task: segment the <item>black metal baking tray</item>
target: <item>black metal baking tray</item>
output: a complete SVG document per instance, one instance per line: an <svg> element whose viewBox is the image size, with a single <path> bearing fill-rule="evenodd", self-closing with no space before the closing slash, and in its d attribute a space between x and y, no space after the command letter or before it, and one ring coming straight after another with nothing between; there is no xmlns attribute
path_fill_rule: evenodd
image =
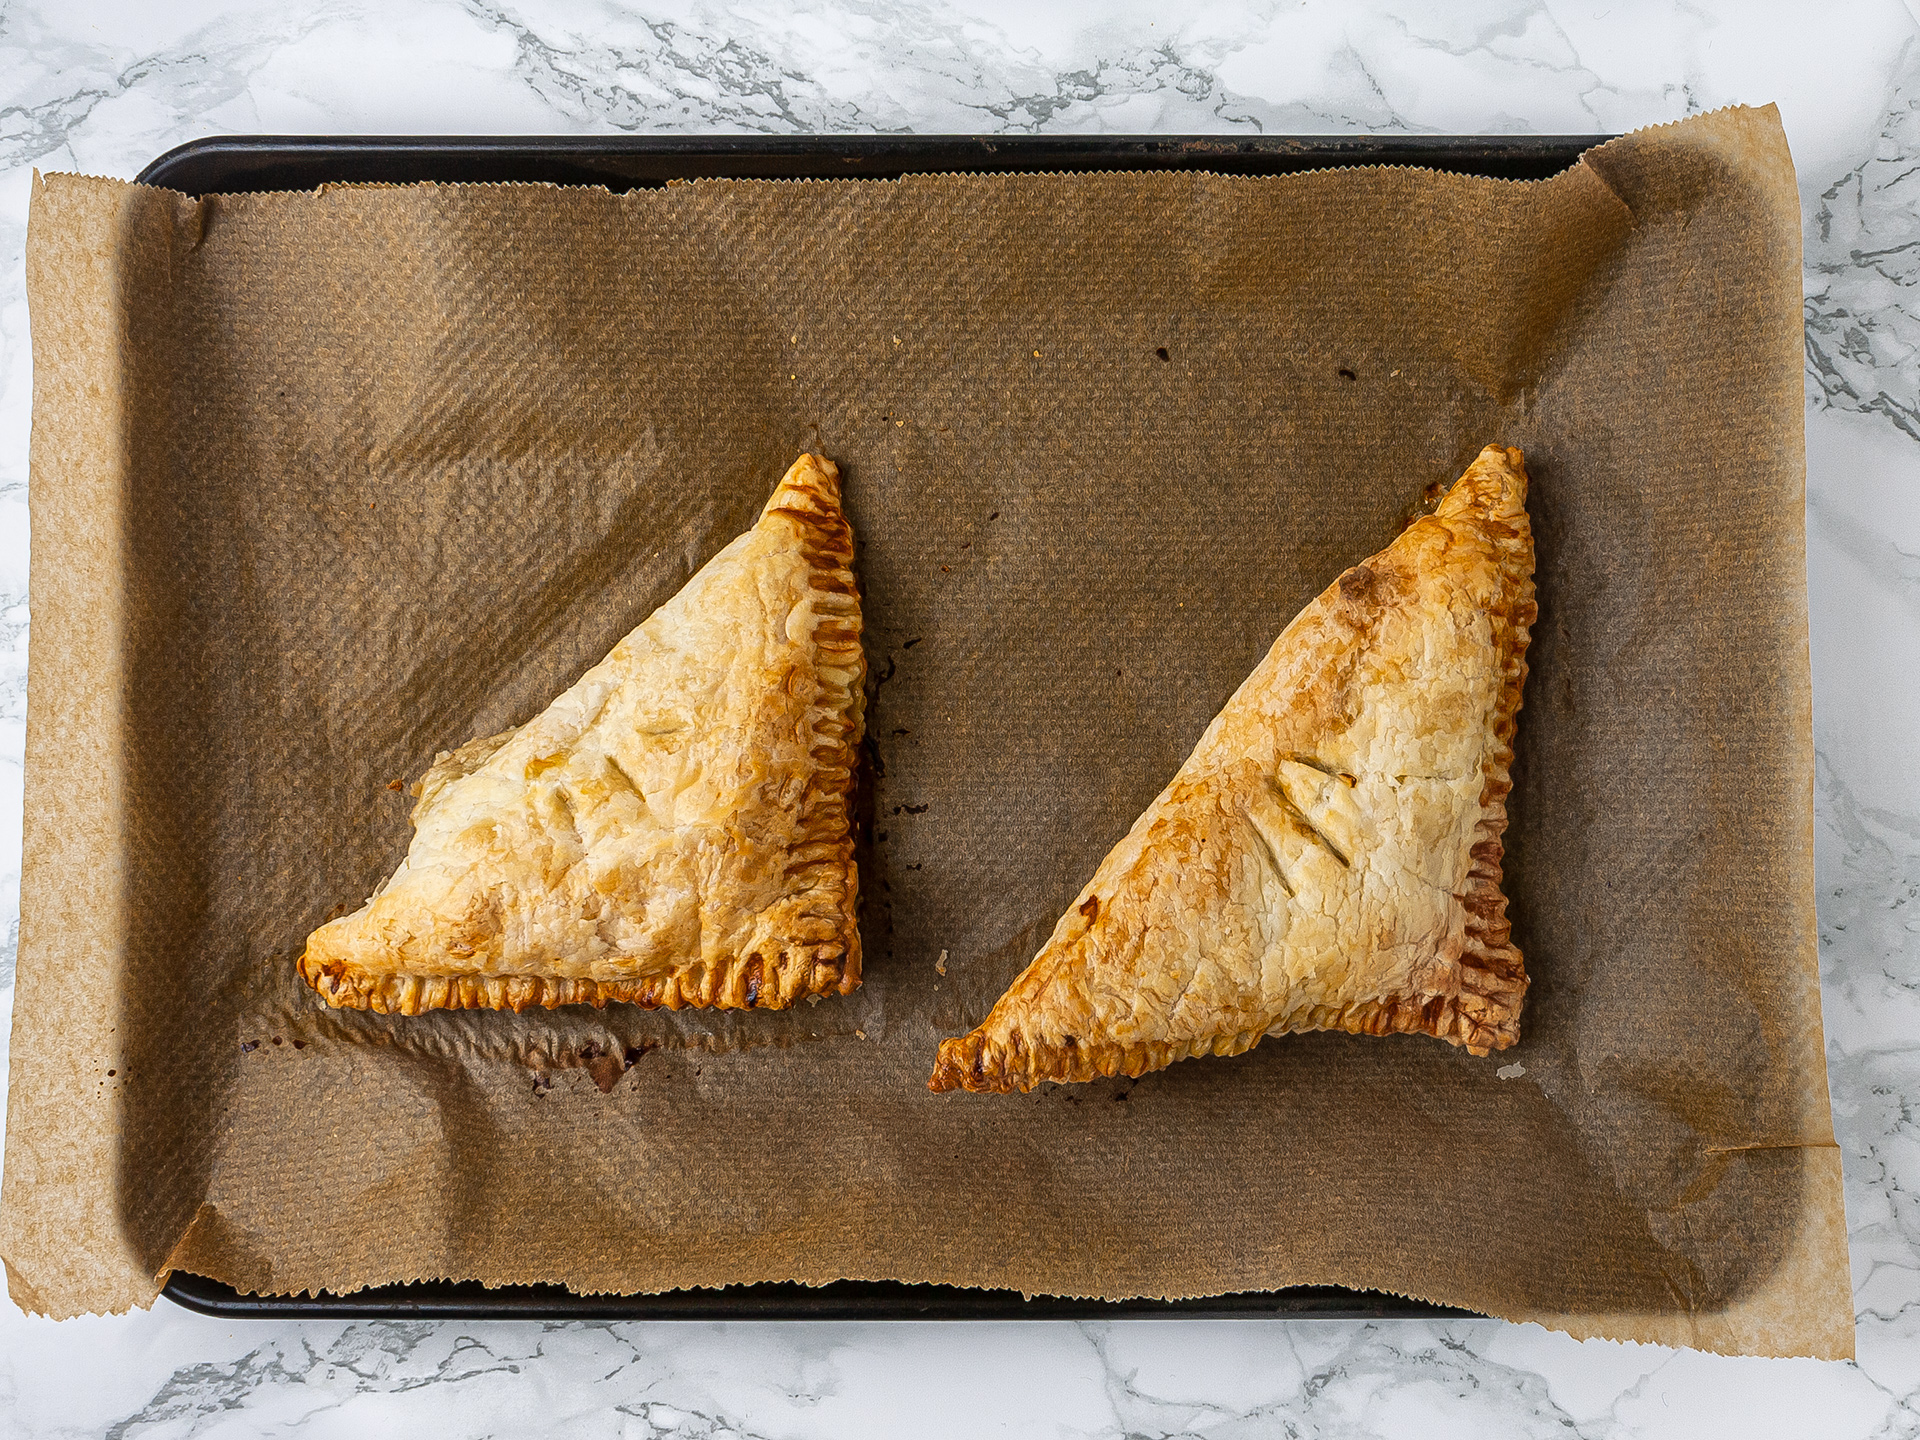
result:
<svg viewBox="0 0 1920 1440"><path fill-rule="evenodd" d="M174 1271L162 1294L188 1309L225 1318L631 1320L1074 1320L1144 1318L1475 1318L1472 1313L1378 1292L1311 1286L1174 1301L1097 1301L938 1285L843 1281L817 1287L782 1282L637 1296L581 1296L554 1284L489 1288L474 1282L431 1282L373 1288L346 1295L252 1296L200 1276Z"/></svg>
<svg viewBox="0 0 1920 1440"><path fill-rule="evenodd" d="M1568 167L1587 149L1610 136L852 136L515 137L211 137L181 145L150 162L137 179L192 194L310 189L327 183L498 182L526 181L600 185L617 191L698 177L825 178L891 178L914 173L1178 169L1240 174L1271 174L1356 165L1406 165L1511 179L1544 179Z"/></svg>
<svg viewBox="0 0 1920 1440"><path fill-rule="evenodd" d="M136 178L193 195L311 189L327 183L528 182L599 185L618 191L700 177L889 178L915 173L1179 170L1266 175L1356 165L1406 165L1509 179L1542 179L1561 172L1607 135L1571 136L768 136L642 137L323 137L223 136L189 142L156 158ZM793 1320L1195 1318L1368 1318L1465 1316L1468 1312L1381 1293L1315 1286L1174 1301L1095 1301L946 1286L844 1281L822 1286L762 1284L634 1296L581 1296L552 1284L489 1289L476 1283L433 1282L373 1288L346 1295L252 1296L200 1276L175 1271L162 1293L185 1308L226 1318L348 1318Z"/></svg>

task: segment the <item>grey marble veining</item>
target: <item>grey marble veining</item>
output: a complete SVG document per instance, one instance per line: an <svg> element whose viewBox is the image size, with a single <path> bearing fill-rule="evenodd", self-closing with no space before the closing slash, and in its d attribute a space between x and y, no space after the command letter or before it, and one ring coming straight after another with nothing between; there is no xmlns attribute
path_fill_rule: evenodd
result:
<svg viewBox="0 0 1920 1440"><path fill-rule="evenodd" d="M1815 665L1819 914L1832 1092L1845 1165L1861 1356L1854 1365L1742 1360L1595 1342L1494 1322L748 1326L218 1323L177 1310L51 1325L0 1306L0 1435L142 1437L407 1434L728 1437L900 1435L1249 1436L1920 1437L1920 659L1920 24L1902 3L1694 4L1238 0L1180 12L1166 5L707 0L387 0L313 4L12 0L0 4L0 1015L10 1014L18 883L29 541L24 494L31 383L21 269L31 168L129 175L173 143L211 132L870 131L1619 131L1735 101L1778 100L1795 150L1806 214L1810 613Z"/></svg>
<svg viewBox="0 0 1920 1440"><path fill-rule="evenodd" d="M1920 972L1920 768L1915 765L1914 661L1920 658L1920 388L1920 220L1920 45L1908 44L1893 65L1885 110L1854 164L1832 179L1803 175L1809 423L1809 586L1816 687L1816 843L1823 995L1836 1134L1843 1147L1861 1369L1888 1398L1887 1434L1920 1434Z"/></svg>
<svg viewBox="0 0 1920 1440"><path fill-rule="evenodd" d="M1819 406L1881 416L1910 437L1920 441L1920 314L1912 313L1903 296L1920 284L1920 83L1920 58L1909 52L1909 63L1902 66L1893 106L1872 143L1869 155L1819 192L1808 217L1805 260L1807 282L1806 321L1810 400Z"/></svg>

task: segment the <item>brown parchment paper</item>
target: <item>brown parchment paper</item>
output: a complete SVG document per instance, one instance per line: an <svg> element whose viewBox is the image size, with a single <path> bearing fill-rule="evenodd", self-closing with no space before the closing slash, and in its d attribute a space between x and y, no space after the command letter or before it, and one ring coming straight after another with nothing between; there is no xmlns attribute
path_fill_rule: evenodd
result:
<svg viewBox="0 0 1920 1440"><path fill-rule="evenodd" d="M1811 892L1811 751L1803 569L1798 214L1789 155L1773 110L1735 109L1619 140L1534 185L1383 168L1254 179L1179 173L676 185L660 191L432 186L204 198L62 175L35 184L28 253L34 346L32 647L23 910L0 1240L14 1299L55 1316L145 1304L175 1266L266 1292L449 1276L624 1292L775 1279L889 1278L1105 1297L1188 1296L1316 1281L1381 1288L1593 1334L1770 1354L1851 1354L1844 1225L1823 1068ZM1540 591L1508 839L1508 892L1533 983L1519 1048L1482 1060L1421 1038L1295 1037L1143 1078L997 1098L925 1092L936 1041L976 1022L1295 610L1493 439L1527 449ZM784 1014L459 1014L408 1020L323 1011L292 973L307 931L368 893L405 852L410 782L440 749L529 718L742 528L803 447L839 460L860 549L872 681L862 869L868 983L857 995Z"/></svg>

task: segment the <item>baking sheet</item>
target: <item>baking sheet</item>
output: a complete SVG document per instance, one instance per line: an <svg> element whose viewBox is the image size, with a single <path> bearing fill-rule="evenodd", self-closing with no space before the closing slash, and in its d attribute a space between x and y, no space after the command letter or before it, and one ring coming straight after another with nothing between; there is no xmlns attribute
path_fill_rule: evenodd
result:
<svg viewBox="0 0 1920 1440"><path fill-rule="evenodd" d="M1095 136L885 137L840 135L803 137L211 137L175 148L145 168L138 181L194 195L307 188L329 183L505 182L598 183L616 191L678 179L712 177L815 178L965 171L987 173L1172 168L1266 175L1355 164L1409 164L1501 178L1544 179L1565 169L1607 136ZM472 1318L878 1318L957 1319L1265 1316L1368 1318L1470 1314L1382 1292L1311 1286L1222 1295L1193 1300L1077 1300L966 1287L847 1281L812 1287L775 1282L625 1296L581 1296L558 1286L483 1287L473 1283L430 1281L337 1294L244 1295L217 1281L175 1270L162 1292L180 1305L227 1317L463 1315Z"/></svg>
<svg viewBox="0 0 1920 1440"><path fill-rule="evenodd" d="M1810 781L1800 511L1797 200L1775 117L1736 110L1614 142L1565 176L1532 187L1389 169L1258 180L1194 175L927 177L880 184L711 182L619 196L528 187L365 190L203 199L62 178L35 188L35 681L68 724L29 721L30 832L3 1238L15 1298L51 1312L142 1303L171 1266L274 1291L442 1276L626 1291L757 1280L900 1279L1088 1296L1192 1295L1311 1282L1367 1285L1590 1332L1774 1353L1838 1353L1852 1338L1811 951ZM1522 729L1508 887L1535 984L1522 1047L1485 1063L1421 1041L1308 1036L1147 1078L999 1101L923 1094L933 1041L976 1020L1294 609L1492 438L1528 448L1543 605ZM291 982L290 954L333 904L358 901L405 848L404 802L384 789L453 740L524 720L739 529L800 447L840 459L861 547L874 681L866 988L790 1016L330 1016ZM59 882L82 862L100 881L89 903Z"/></svg>

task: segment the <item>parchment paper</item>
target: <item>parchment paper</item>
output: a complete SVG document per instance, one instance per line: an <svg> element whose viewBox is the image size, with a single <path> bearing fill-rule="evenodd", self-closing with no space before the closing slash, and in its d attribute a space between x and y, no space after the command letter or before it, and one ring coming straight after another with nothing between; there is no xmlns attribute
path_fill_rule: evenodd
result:
<svg viewBox="0 0 1920 1440"><path fill-rule="evenodd" d="M894 1278L1100 1297L1189 1296L1317 1281L1379 1288L1592 1333L1769 1354L1850 1354L1845 1236L1824 1076L1813 929L1797 199L1776 114L1740 108L1614 141L1550 182L1515 183L1384 168L1253 179L1177 173L682 184L655 191L429 186L203 198L66 175L35 183L28 258L35 361L33 622L23 913L0 1242L14 1299L55 1316L149 1303L172 1267L275 1293L442 1276L625 1292L775 1279ZM926 1093L936 1040L974 1024L1294 612L1492 440L1526 447L1540 587L1508 840L1507 890L1533 982L1518 1049L1481 1060L1424 1038L1295 1037L1147 1077L1002 1098ZM862 872L866 987L794 1014L494 1013L403 1019L325 1012L292 973L308 930L368 894L405 852L410 782L441 749L529 718L742 528L802 448L837 459L860 542L872 687Z"/></svg>

